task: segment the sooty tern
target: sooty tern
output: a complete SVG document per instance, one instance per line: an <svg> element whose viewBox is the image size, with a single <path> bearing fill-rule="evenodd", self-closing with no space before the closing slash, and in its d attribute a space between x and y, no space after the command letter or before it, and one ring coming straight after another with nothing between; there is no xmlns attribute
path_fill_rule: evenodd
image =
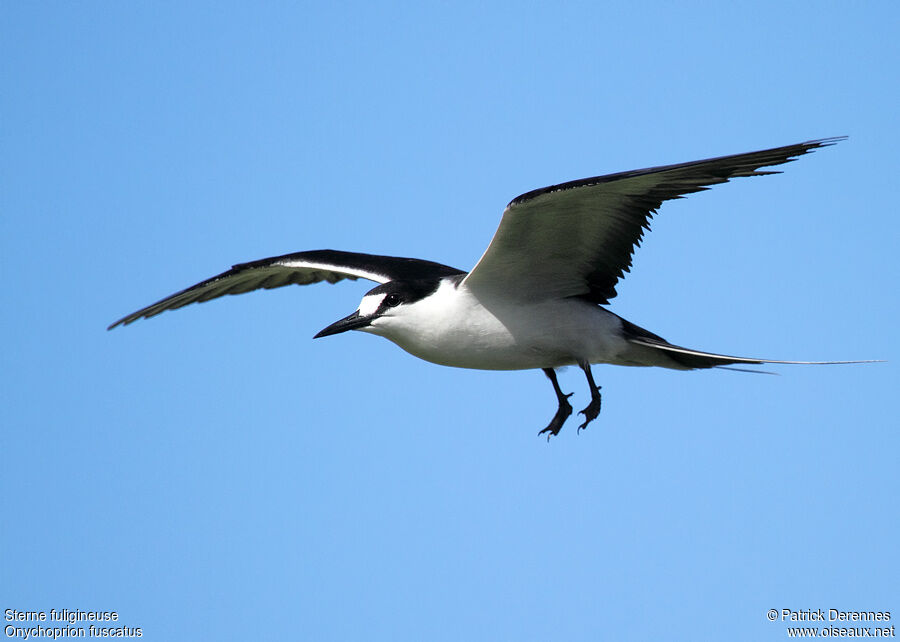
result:
<svg viewBox="0 0 900 642"><path fill-rule="evenodd" d="M630 366L655 366L686 370L741 364L782 363L857 363L780 361L709 353L677 346L601 307L616 296L616 284L631 267L631 257L660 204L735 178L779 173L759 169L786 163L815 149L836 144L840 137L817 140L766 150L582 179L534 190L512 200L503 213L500 225L484 254L471 272L424 260L328 250L307 251L243 263L118 320L109 329L194 303L257 289L364 278L380 284L363 297L357 311L319 331L316 338L356 329L385 337L413 355L441 365L488 370L542 369L552 384L559 406L554 418L539 434L556 435L573 410L560 386L554 368L576 364L585 372L591 396L579 431L597 417L601 407L600 388L592 378L591 363L605 363Z"/></svg>

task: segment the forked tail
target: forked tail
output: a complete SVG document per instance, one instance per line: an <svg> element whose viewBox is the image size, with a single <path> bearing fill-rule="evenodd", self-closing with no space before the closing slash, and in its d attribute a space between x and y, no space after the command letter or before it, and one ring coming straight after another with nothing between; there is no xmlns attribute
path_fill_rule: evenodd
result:
<svg viewBox="0 0 900 642"><path fill-rule="evenodd" d="M662 351L671 359L680 365L690 369L703 368L709 368L734 364L794 364L817 365L844 364L875 363L881 360L822 361L794 361L752 358L718 354L689 349L671 344L659 337L646 335L640 336L628 336L628 342Z"/></svg>

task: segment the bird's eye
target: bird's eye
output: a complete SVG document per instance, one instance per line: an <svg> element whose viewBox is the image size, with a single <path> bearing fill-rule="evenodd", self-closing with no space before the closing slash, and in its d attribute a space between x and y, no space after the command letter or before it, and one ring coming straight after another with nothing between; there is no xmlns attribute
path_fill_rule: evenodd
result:
<svg viewBox="0 0 900 642"><path fill-rule="evenodd" d="M401 303L401 298L399 294L395 293L391 293L386 296L384 301L387 306L391 307L395 307Z"/></svg>

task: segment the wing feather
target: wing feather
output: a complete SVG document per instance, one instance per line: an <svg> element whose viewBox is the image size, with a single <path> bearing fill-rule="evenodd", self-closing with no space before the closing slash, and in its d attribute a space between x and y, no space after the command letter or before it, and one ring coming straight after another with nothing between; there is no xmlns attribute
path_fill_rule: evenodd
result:
<svg viewBox="0 0 900 642"><path fill-rule="evenodd" d="M108 329L130 324L141 318L150 318L163 312L229 295L241 294L258 289L271 289L293 284L306 285L321 282L335 283L345 279L355 280L361 278L383 283L397 279L430 278L463 273L461 270L437 263L418 259L326 250L319 250L283 255L235 265L231 269L178 292L122 318L110 325Z"/></svg>
<svg viewBox="0 0 900 642"><path fill-rule="evenodd" d="M616 284L631 267L633 252L640 244L645 230L650 230L650 220L663 202L707 189L736 177L757 176L779 173L759 169L788 162L817 148L833 145L845 137L816 140L754 152L625 172L568 182L531 191L512 200L505 210L499 227L485 253L463 282L472 290L489 289L508 297L528 299L581 296L603 305L616 296Z"/></svg>

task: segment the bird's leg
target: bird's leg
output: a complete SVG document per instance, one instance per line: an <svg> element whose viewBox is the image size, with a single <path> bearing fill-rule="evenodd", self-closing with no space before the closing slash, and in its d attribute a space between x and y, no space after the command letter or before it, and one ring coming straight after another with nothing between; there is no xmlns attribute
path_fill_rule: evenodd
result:
<svg viewBox="0 0 900 642"><path fill-rule="evenodd" d="M567 399L574 393L564 394L560 389L555 371L551 368L543 368L542 370L552 383L559 405L558 410L548 426L537 434L547 433L548 442L551 436L557 435L563 425L572 412L572 408Z"/></svg>
<svg viewBox="0 0 900 642"><path fill-rule="evenodd" d="M584 428L599 415L601 407L601 400L600 387L595 384L592 374L591 368L589 363L585 362L579 364L587 378L591 393L591 401L588 406L578 413L585 415L585 422L578 427L577 432Z"/></svg>

